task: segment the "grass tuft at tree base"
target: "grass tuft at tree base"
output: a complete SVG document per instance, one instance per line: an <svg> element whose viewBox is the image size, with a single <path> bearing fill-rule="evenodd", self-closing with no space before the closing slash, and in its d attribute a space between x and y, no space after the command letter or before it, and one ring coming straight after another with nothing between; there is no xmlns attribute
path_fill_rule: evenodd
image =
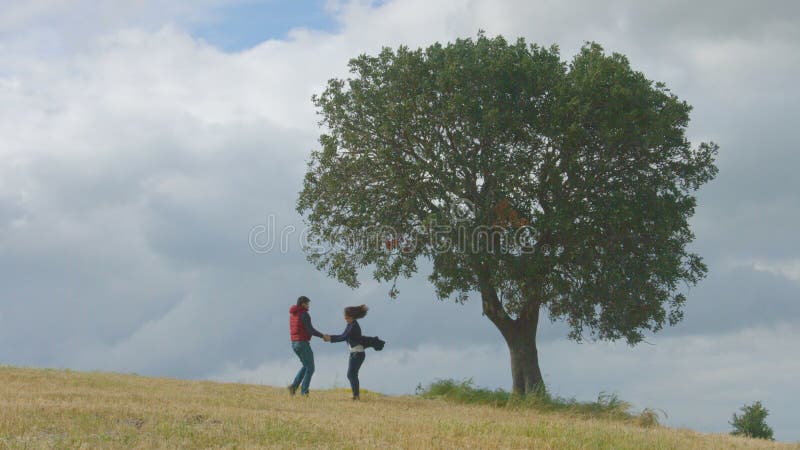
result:
<svg viewBox="0 0 800 450"><path fill-rule="evenodd" d="M660 410L646 408L638 414L631 411L632 407L629 403L619 399L617 395L601 392L595 402L580 402L573 398L568 399L552 395L545 390L528 396L519 396L501 389L493 390L475 386L473 380L469 378L462 381L458 381L451 379L438 379L424 388L421 384L417 386L416 393L420 397L428 399L442 399L459 403L488 405L504 408L534 409L545 412L559 412L579 417L618 420L637 424L646 427L659 426L660 422L659 412L666 417L666 413Z"/></svg>

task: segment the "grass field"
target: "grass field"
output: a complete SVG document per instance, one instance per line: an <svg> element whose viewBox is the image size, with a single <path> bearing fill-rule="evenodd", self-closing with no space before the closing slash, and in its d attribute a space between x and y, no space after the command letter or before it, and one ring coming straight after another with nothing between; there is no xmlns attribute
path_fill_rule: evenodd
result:
<svg viewBox="0 0 800 450"><path fill-rule="evenodd" d="M0 367L0 448L391 448L532 448L543 449L598 448L631 449L740 448L745 449L796 448L800 446L654 426L646 427L619 420L580 417L564 412L545 412L530 408L499 408L487 405L473 405L413 397L391 397L369 392L363 393L361 402L351 402L349 390L312 391L310 398L290 398L285 389L258 385L189 381L128 375Z"/></svg>

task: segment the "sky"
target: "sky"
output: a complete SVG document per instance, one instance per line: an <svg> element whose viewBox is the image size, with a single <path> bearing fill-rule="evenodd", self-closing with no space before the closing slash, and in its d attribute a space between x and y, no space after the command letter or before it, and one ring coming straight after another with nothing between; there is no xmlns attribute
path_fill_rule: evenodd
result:
<svg viewBox="0 0 800 450"><path fill-rule="evenodd" d="M417 277L399 282L400 298L388 299L389 286L364 278L356 291L339 284L308 264L301 249L303 219L293 210L310 152L318 147L318 118L310 99L330 78L347 76L347 60L362 53L375 54L382 46L414 48L476 35L478 30L545 45L558 44L566 61L588 40L628 56L634 68L667 86L694 107L687 135L693 143L712 140L720 144L718 177L698 191L698 208L690 223L697 238L691 247L709 264L709 276L689 291L684 320L632 348L621 342L570 342L563 323L540 324L539 358L546 385L557 395L592 401L602 392L613 392L639 410L647 407L665 411L665 424L708 432L729 432L731 415L744 405L761 400L778 440L800 441L800 357L800 189L795 178L800 159L795 136L800 115L800 3L789 1L743 2L690 2L474 0L296 1L198 0L194 1L0 0L0 365L110 371L169 377L286 385L299 366L289 346L287 309L300 294L311 298L314 325L326 333L341 332L343 306L365 303L372 309L361 323L365 333L388 341L385 351L369 353L361 373L362 387L390 394L405 394L438 378L473 379L478 386L511 388L508 349L475 300L462 305L436 300L424 262ZM311 387L346 386L346 347L314 340L317 368ZM265 229L277 230L273 248L264 252Z"/></svg>

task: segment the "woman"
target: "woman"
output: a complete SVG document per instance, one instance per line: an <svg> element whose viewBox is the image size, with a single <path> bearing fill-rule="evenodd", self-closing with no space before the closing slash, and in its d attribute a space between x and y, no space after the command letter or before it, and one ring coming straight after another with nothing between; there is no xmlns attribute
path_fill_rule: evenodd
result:
<svg viewBox="0 0 800 450"><path fill-rule="evenodd" d="M365 359L365 349L363 344L361 328L357 321L367 315L368 308L365 304L358 306L351 306L344 309L344 318L347 323L347 326L342 334L335 336L324 336L324 340L332 343L344 341L346 340L349 345L350 349L347 377L350 383L353 396L352 400L360 400L358 372Z"/></svg>
<svg viewBox="0 0 800 450"><path fill-rule="evenodd" d="M300 360L302 365L293 382L287 388L290 394L294 396L298 387L301 386L301 395L308 397L310 381L315 369L313 352L309 342L312 335L322 338L323 334L318 331L312 326L310 316L308 313L310 306L310 298L302 296L297 299L296 305L291 306L289 311L290 315L290 332L293 350Z"/></svg>

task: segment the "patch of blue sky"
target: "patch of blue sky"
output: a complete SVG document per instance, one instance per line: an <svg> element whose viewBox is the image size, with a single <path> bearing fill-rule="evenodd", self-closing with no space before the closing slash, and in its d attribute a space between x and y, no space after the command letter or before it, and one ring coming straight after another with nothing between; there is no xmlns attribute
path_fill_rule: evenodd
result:
<svg viewBox="0 0 800 450"><path fill-rule="evenodd" d="M239 2L218 7L211 11L206 20L189 24L189 33L226 52L234 52L250 48L270 39L283 39L292 28L305 28L321 31L334 31L338 25L334 16L325 8L326 0L245 0Z"/></svg>

